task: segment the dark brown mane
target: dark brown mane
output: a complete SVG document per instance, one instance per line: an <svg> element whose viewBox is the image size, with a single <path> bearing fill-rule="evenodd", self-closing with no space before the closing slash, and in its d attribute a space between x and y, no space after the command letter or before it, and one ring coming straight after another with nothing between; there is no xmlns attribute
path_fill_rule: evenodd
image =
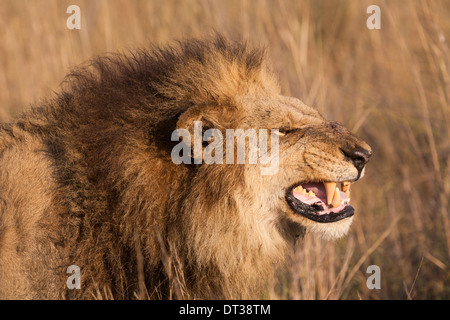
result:
<svg viewBox="0 0 450 320"><path fill-rule="evenodd" d="M205 84L218 81L211 77L220 73L219 69L226 61L231 65L238 65L242 70L243 76L248 77L262 68L264 56L264 50L258 49L249 49L247 43L233 42L216 33L212 39L200 40L178 41L176 45L163 48L156 47L129 52L129 54L113 53L93 59L87 64L81 66L72 71L66 78L63 84L63 94L79 94L83 95L87 92L115 99L135 94L166 100L171 100L179 98L172 92L190 92L194 89L198 90L199 79L203 79L202 83L205 92L212 90ZM214 60L219 58L224 60L216 64ZM196 66L190 68L186 74L186 66ZM215 96L215 92L210 92L211 96Z"/></svg>

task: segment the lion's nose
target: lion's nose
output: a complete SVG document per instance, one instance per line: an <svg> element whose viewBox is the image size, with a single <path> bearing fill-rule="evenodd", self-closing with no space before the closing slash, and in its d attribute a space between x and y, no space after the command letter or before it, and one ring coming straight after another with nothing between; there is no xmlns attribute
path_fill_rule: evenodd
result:
<svg viewBox="0 0 450 320"><path fill-rule="evenodd" d="M361 172L365 165L370 159L373 153L369 150L364 149L360 147L356 147L358 148L344 148L346 149L341 148L341 150L346 157L352 162L359 172Z"/></svg>

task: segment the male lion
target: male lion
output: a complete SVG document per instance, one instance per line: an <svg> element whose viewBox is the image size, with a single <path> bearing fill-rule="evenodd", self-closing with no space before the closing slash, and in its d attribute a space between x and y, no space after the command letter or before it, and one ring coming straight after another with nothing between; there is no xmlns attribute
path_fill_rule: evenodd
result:
<svg viewBox="0 0 450 320"><path fill-rule="evenodd" d="M309 230L328 238L338 238L348 231L354 211L349 204L349 184L359 179L371 154L370 147L337 123L325 120L317 111L294 98L282 96L276 80L265 65L263 51L216 36L205 40L188 40L170 48L138 51L130 55L115 54L93 60L89 66L79 68L68 77L61 92L11 123L2 125L0 133L0 298L32 299L93 298L105 291L118 300L139 297L162 298L257 298L276 267L286 259L297 238ZM194 121L201 121L204 128L227 129L279 129L279 170L273 175L261 175L262 164L175 164L171 156L173 148L180 142L172 140L173 131L182 128L193 134ZM71 266L77 266L81 277L80 290L71 286Z"/></svg>

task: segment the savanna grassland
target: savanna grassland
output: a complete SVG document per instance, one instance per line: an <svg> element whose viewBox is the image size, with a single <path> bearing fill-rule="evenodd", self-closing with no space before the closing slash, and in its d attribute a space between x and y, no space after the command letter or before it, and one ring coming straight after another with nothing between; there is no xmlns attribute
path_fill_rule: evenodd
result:
<svg viewBox="0 0 450 320"><path fill-rule="evenodd" d="M265 46L274 70L280 79L284 94L295 96L318 109L325 117L341 122L371 145L374 155L366 171L366 176L352 187L352 202L357 211L349 236L336 242L329 242L306 235L288 269L280 272L280 282L263 297L274 299L450 299L450 47L450 3L445 1L267 0L132 0L70 0L3 0L0 5L0 120L6 121L58 90L67 72L89 58L106 52L131 50L151 44L165 45L183 37L208 35L216 31L235 39L246 39L251 44ZM67 7L76 3L81 9L81 30L70 30L66 27ZM367 6L377 4L381 10L381 30L369 30L366 26ZM370 264L379 266L381 274L381 289L367 289L366 280L371 275L365 272Z"/></svg>

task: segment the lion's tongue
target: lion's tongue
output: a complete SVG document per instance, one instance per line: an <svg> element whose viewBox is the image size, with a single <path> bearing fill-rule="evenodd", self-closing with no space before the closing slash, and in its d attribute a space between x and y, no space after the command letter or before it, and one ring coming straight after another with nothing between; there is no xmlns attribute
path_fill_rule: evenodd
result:
<svg viewBox="0 0 450 320"><path fill-rule="evenodd" d="M308 183L301 186L308 191L312 191L315 195L318 198L324 203L326 204L327 202L327 195L325 187L323 183Z"/></svg>

